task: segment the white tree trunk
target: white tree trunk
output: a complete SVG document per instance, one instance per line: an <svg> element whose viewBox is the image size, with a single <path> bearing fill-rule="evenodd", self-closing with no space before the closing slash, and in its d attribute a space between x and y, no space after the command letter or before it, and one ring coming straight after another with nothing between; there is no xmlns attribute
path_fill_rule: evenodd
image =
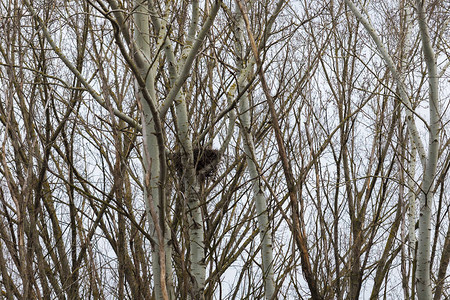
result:
<svg viewBox="0 0 450 300"><path fill-rule="evenodd" d="M201 200L194 162L192 141L189 131L189 121L186 100L181 91L175 96L175 106L177 118L178 132L178 136L180 143L183 162L183 179L185 190L185 194L187 202L190 245L190 252L191 272L193 276L193 299L203 299L206 273L204 236L204 232L201 205L205 205ZM193 7L192 20L185 48L183 51L181 59L181 64L183 66L192 48L192 43L194 39L198 17L198 2L194 1Z"/></svg>
<svg viewBox="0 0 450 300"><path fill-rule="evenodd" d="M411 151L407 169L408 178L407 183L408 193L407 191L408 211L408 238L409 250L412 255L412 260L415 260L415 253L417 240L415 230L417 219L416 194L415 193L417 187L415 179L417 160L416 161L417 153L417 149L415 143L411 142ZM403 23L404 23L404 33L403 35L404 39L400 59L401 57L399 71L400 77L400 81L404 82L406 77L405 71L408 65L408 54L412 47L411 43L412 37L413 14L411 4L405 1L403 9L405 15ZM415 282L411 281L411 288L415 288ZM412 276L412 280L415 280L415 276ZM414 292L410 294L414 295Z"/></svg>
<svg viewBox="0 0 450 300"><path fill-rule="evenodd" d="M198 1L193 1L191 20L187 37L180 60L176 63L171 45L169 40L164 40L164 48L169 67L170 80L172 85L171 90L166 100L166 108L161 108L164 113L172 103L169 99L174 98L178 136L180 143L180 151L182 156L184 192L184 198L187 203L188 211L187 218L188 218L190 245L190 255L189 259L193 278L192 284L193 292L192 290L193 299L203 299L206 273L204 235L203 223L201 209L201 202L199 189L194 162L192 141L189 131L189 120L185 96L181 90L181 85L185 80L179 80L188 76L194 55L198 50L197 46L193 47L196 36L199 14ZM163 20L161 29L165 30L167 26ZM171 96L174 92L175 96Z"/></svg>
<svg viewBox="0 0 450 300"><path fill-rule="evenodd" d="M407 182L408 190L407 196L408 202L408 217L409 245L411 253L414 255L416 246L416 239L415 228L417 219L416 212L416 197L415 193L416 187L416 183L414 178L415 176L416 160L417 150L413 147L411 152L410 159L408 166L408 178Z"/></svg>
<svg viewBox="0 0 450 300"><path fill-rule="evenodd" d="M173 284L171 261L170 232L165 221L165 214L166 210L165 199L160 196L160 176L161 168L160 163L158 142L155 133L155 128L154 119L149 104L145 101L140 101L141 105L142 130L143 134L144 160L145 177L148 181L146 181L144 194L146 201L146 207L147 215L150 225L150 233L153 238L154 242L152 249L152 267L154 279L154 291L156 299L163 299L167 297L175 300ZM140 52L145 59L144 67L140 71L146 83L146 88L152 99L156 99L154 84L155 73L155 69L150 67L151 59L149 24L149 18L146 7L145 1L137 0L134 18L136 27L135 34L136 44ZM163 245L161 245L161 239L158 235L158 230L162 237ZM161 263L164 263L165 268L161 268ZM151 214L153 210L156 215Z"/></svg>
<svg viewBox="0 0 450 300"><path fill-rule="evenodd" d="M401 75L397 70L393 61L369 21L364 17L351 0L345 0L346 3L360 22L361 22L376 44L377 48L397 82L398 87L401 100L406 106L406 114L408 125L408 129L411 137L418 152L424 171L421 190L422 192L420 206L418 243L417 252L417 269L416 273L417 287L417 295L420 300L431 299L432 293L430 270L431 220L431 213L432 203L434 195L433 190L433 186L437 163L439 147L439 128L438 89L438 80L436 62L435 56L432 47L426 22L424 7L424 1L420 0L415 1L422 44L424 59L426 63L428 72L429 94L429 108L430 118L428 126L429 130L429 142L428 153L426 153L422 141L419 136L414 120L414 116L412 112L412 106L406 92L404 83Z"/></svg>
<svg viewBox="0 0 450 300"><path fill-rule="evenodd" d="M242 96L239 103L239 117L241 125L240 131L244 139L244 149L246 156L247 165L249 174L252 181L253 196L258 216L258 226L260 234L261 244L262 268L266 299L272 299L275 293L275 286L273 264L273 255L272 232L270 226L267 199L263 190L263 184L260 173L256 162L254 140L251 131L251 119L250 115L251 109L249 103L248 94L246 91ZM238 91L242 91L246 86L249 74L254 65L254 61L249 61L246 68L244 65L244 34L244 22L239 8L237 6L236 13L237 25L235 28L236 43L235 47L237 55L236 58L236 64L239 71L238 82Z"/></svg>
<svg viewBox="0 0 450 300"><path fill-rule="evenodd" d="M170 40L166 38L167 26L165 19L160 21L157 17L153 17L153 24L159 31L160 42L161 46L164 50L168 64L171 87L169 94L166 97L164 104L161 108L161 115L165 115L171 105L175 103L176 119L182 157L183 173L183 179L185 190L185 198L189 213L187 217L188 218L190 242L190 255L189 259L191 268L193 293L195 299L203 299L203 294L205 283L206 271L203 222L201 211L201 205L205 205L201 201L194 163L192 140L189 131L189 119L185 97L181 90L182 86L189 75L192 64L208 31L212 25L220 6L220 1L216 1L210 11L210 14L198 34L196 36L199 17L199 0L192 1L192 9L191 20L186 41L182 53L180 61L176 61ZM154 1L148 0L148 11L154 15Z"/></svg>
<svg viewBox="0 0 450 300"><path fill-rule="evenodd" d="M408 126L408 130L417 150L423 167L425 168L426 162L426 152L415 123L415 120L411 102L406 90L401 73L397 69L395 64L372 25L362 14L351 0L345 0L346 3L356 17L361 23L372 38L375 43L380 54L392 74L397 85L400 98L406 107L406 119Z"/></svg>
<svg viewBox="0 0 450 300"><path fill-rule="evenodd" d="M261 250L264 286L266 299L272 299L275 292L275 286L273 264L273 256L272 231L270 227L268 210L267 199L263 191L262 182L260 173L255 162L255 148L252 135L251 134L250 118L248 110L248 99L247 95L243 95L240 104L240 108L241 132L247 131L243 134L245 142L244 147L248 169L248 171L252 181L253 196L258 216L258 226L261 242Z"/></svg>
<svg viewBox="0 0 450 300"><path fill-rule="evenodd" d="M429 124L429 140L427 160L422 183L422 195L420 203L419 228L419 232L417 254L417 271L416 275L417 283L417 293L419 300L431 299L432 295L431 279L430 274L430 267L431 226L431 213L434 194L433 190L436 173L437 163L439 148L439 132L440 124L438 96L438 80L436 62L434 51L432 47L429 35L424 8L425 4L423 0L416 0L416 6L422 44L422 49L428 72L429 94L429 111L430 115Z"/></svg>

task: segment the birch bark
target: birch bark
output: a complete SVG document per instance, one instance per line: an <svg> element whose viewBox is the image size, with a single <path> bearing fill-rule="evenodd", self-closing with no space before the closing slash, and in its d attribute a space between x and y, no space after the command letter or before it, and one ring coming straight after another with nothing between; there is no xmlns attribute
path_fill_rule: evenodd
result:
<svg viewBox="0 0 450 300"><path fill-rule="evenodd" d="M261 173L258 169L256 161L254 139L252 134L250 116L251 109L249 103L248 93L246 91L242 96L239 103L239 117L241 125L240 131L244 139L244 149L246 157L248 172L252 181L253 198L258 216L258 225L261 242L261 249L263 278L265 290L265 299L273 299L275 292L275 287L273 263L272 231L270 227L268 209L267 198L263 190L263 183L261 179ZM250 60L245 67L244 60L244 21L238 6L236 10L237 26L234 28L236 40L235 48L236 50L236 64L239 71L238 76L238 91L244 90L247 84L247 78L254 65L254 60Z"/></svg>
<svg viewBox="0 0 450 300"><path fill-rule="evenodd" d="M415 177L417 161L417 149L415 143L411 142L411 152L409 158L407 169L408 176L407 183L408 193L407 191L408 213L408 238L409 250L412 255L415 256L416 244L417 240L416 238L415 227L417 220L416 193L415 195L416 186ZM404 15L404 26L403 45L401 51L401 57L399 70L401 83L406 81L406 69L408 65L408 59L407 54L412 47L412 36L413 13L411 4L406 1L403 5ZM413 274L411 279L411 295L415 295L415 275ZM415 257L413 257L413 271L415 264Z"/></svg>
<svg viewBox="0 0 450 300"><path fill-rule="evenodd" d="M153 237L154 243L152 246L152 267L154 279L154 291L156 299L175 299L172 275L170 237L170 231L165 220L166 205L164 191L164 185L161 167L166 162L160 160L160 149L155 132L155 119L152 113L149 103L146 101L140 101L141 107L142 130L144 139L144 153L145 185L144 196L146 200L146 207L147 215L150 225L150 233ZM144 61L139 71L146 84L146 88L152 99L156 99L154 83L156 71L154 67L151 67L150 48L149 15L146 6L145 1L139 0L135 2L136 7L134 18L136 27L135 34L137 50L143 55ZM153 106L157 107L155 101ZM142 95L138 95L142 100Z"/></svg>
<svg viewBox="0 0 450 300"><path fill-rule="evenodd" d="M422 192L420 203L419 226L419 231L417 251L417 270L416 274L418 299L431 299L432 295L431 279L430 275L431 239L431 213L434 194L434 188L439 150L439 130L440 126L438 85L437 66L435 55L431 43L425 13L425 1L417 0L415 1L422 45L422 50L427 68L429 89L429 114L428 151L421 190Z"/></svg>
<svg viewBox="0 0 450 300"><path fill-rule="evenodd" d="M188 207L189 243L190 246L189 257L192 278L191 279L192 288L191 295L192 299L203 299L206 273L204 235L202 215L201 209L202 201L197 180L194 162L192 139L189 132L190 125L185 96L182 90L182 86L190 73L190 69L203 41L213 22L220 6L220 1L216 1L211 9L210 14L198 34L197 33L199 17L200 13L199 8L199 1L192 1L192 14L187 37L180 60L176 61L172 46L170 40L166 37L167 29L167 25L165 20L160 20L156 17L155 8L153 1L148 1L148 11L150 12L154 26L159 32L159 40L166 56L170 78L171 88L160 111L161 116L165 115L171 105L175 104L176 118L178 132L177 132L182 158L183 171L182 178L184 185L184 198Z"/></svg>
<svg viewBox="0 0 450 300"><path fill-rule="evenodd" d="M201 202L199 187L197 179L194 161L192 140L189 131L189 120L185 95L180 90L175 97L175 106L177 118L178 135L181 147L183 170L183 181L185 189L185 198L187 202L188 212L187 216L189 228L189 235L191 271L193 279L192 286L193 290L191 294L192 299L204 299L204 291L206 271L205 256L204 233L201 209L202 201ZM199 5L198 1L193 1L192 8L192 19L189 28L185 46L182 53L179 65L184 66L191 52L197 29L199 14ZM173 70L171 73L172 84L176 83L176 79L183 74L177 74L175 78Z"/></svg>
<svg viewBox="0 0 450 300"><path fill-rule="evenodd" d="M345 2L370 35L377 46L377 48L394 77L397 83L401 100L406 107L406 117L409 132L414 144L413 147L417 149L422 165L424 171L422 180L419 221L419 227L417 251L417 269L416 273L417 289L417 295L419 300L426 299L431 299L432 295L431 279L430 275L431 235L431 212L434 193L433 189L436 173L437 163L439 148L439 132L440 124L438 96L438 81L436 61L434 51L431 44L425 13L425 1L417 0L415 2L420 32L420 39L422 43L422 50L428 73L429 95L428 101L429 105L428 144L428 154L426 152L415 124L412 106L406 91L403 79L401 75L397 70L393 61L371 24L361 13L351 0L345 0Z"/></svg>
<svg viewBox="0 0 450 300"><path fill-rule="evenodd" d="M426 154L424 146L415 123L414 113L410 99L408 95L400 72L399 73L392 58L383 44L380 38L371 24L362 14L351 0L345 0L345 2L359 21L360 21L375 43L380 54L393 76L397 84L400 98L406 109L406 119L411 138L412 138L419 155L422 165L425 169L426 161Z"/></svg>

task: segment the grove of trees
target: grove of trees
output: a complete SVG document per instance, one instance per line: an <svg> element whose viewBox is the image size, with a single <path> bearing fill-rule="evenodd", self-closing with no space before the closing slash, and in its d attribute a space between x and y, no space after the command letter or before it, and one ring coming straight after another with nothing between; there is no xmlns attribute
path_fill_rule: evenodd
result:
<svg viewBox="0 0 450 300"><path fill-rule="evenodd" d="M443 0L324 0L172 0L3 0L0 4L0 291L2 299L445 299L450 298L450 176L450 2Z"/></svg>

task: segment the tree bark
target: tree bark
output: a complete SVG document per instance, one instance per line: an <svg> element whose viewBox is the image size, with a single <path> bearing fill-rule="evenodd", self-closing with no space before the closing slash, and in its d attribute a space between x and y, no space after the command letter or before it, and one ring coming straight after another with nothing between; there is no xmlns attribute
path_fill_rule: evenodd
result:
<svg viewBox="0 0 450 300"><path fill-rule="evenodd" d="M244 149L246 157L248 172L252 181L253 197L258 217L258 225L261 243L262 268L265 291L265 298L269 300L275 298L275 285L273 265L272 231L270 227L267 198L264 193L263 188L262 176L258 166L255 154L256 153L252 131L250 117L252 109L249 104L248 94L246 91L242 96L239 103L239 112L241 126L240 131L244 139ZM235 46L236 52L236 63L238 70L238 91L244 90L247 84L247 80L250 70L252 70L254 65L254 61L249 61L244 68L244 21L238 7L236 10L237 25L234 29L236 42Z"/></svg>

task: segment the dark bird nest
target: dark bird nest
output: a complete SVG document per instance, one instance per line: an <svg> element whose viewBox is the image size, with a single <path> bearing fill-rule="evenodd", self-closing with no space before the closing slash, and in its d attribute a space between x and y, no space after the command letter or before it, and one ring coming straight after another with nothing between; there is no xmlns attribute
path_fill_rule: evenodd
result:
<svg viewBox="0 0 450 300"><path fill-rule="evenodd" d="M212 149L194 148L193 151L194 162L194 166L196 171L196 175L200 178L205 178L212 177L217 171L218 165L221 158L220 151ZM169 156L171 160L173 165L177 172L180 177L183 173L182 152L178 151Z"/></svg>

